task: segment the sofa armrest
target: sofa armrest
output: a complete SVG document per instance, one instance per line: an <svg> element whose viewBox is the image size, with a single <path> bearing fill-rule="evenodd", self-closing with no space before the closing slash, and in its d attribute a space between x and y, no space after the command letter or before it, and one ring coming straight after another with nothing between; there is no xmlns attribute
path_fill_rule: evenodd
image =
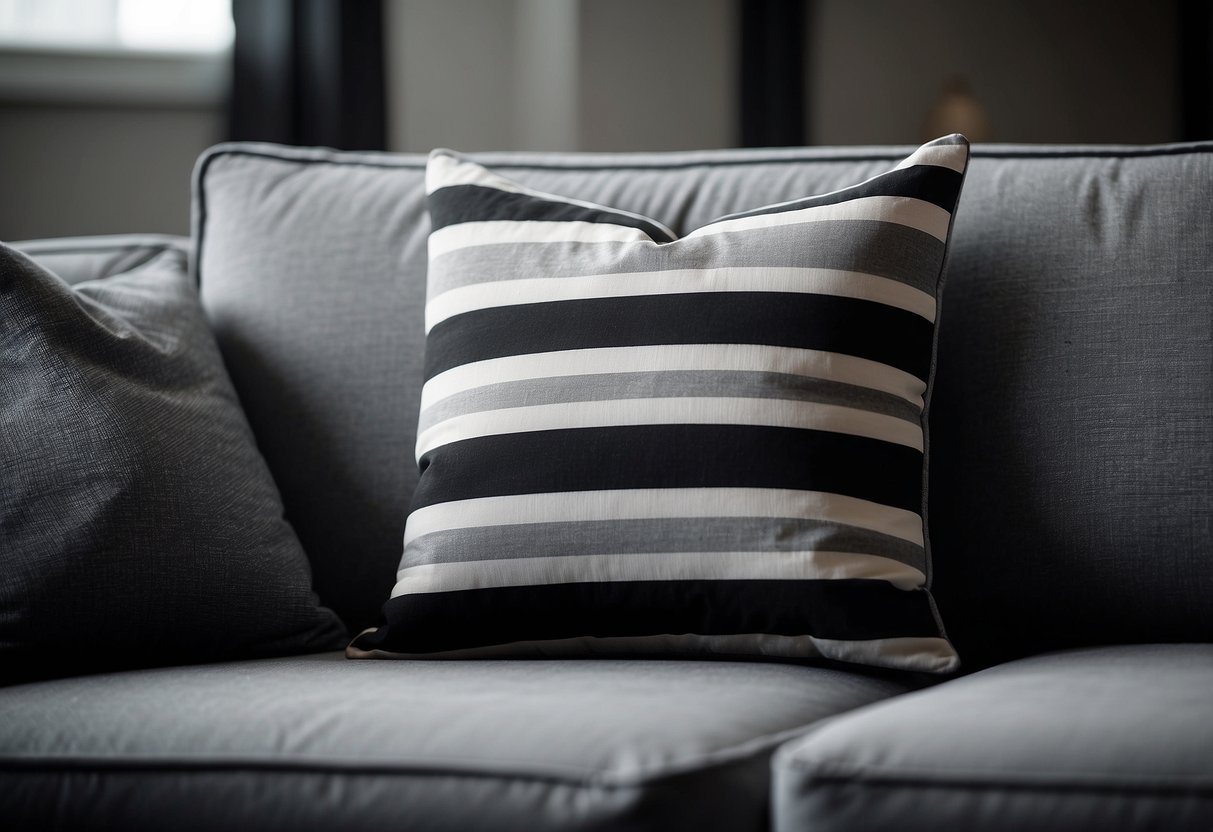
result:
<svg viewBox="0 0 1213 832"><path fill-rule="evenodd" d="M190 238L181 236L154 234L133 234L55 238L12 242L12 246L37 260L44 266L70 284L108 277L133 270L168 251L178 252L182 257L189 257Z"/></svg>

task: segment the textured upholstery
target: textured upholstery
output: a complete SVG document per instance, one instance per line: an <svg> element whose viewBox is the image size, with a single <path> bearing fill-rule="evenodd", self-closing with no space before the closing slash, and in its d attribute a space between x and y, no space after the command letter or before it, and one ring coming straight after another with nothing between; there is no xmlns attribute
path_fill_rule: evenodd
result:
<svg viewBox="0 0 1213 832"><path fill-rule="evenodd" d="M931 415L931 522L937 599L946 625L969 667L1065 646L1161 641L1213 641L1213 302L1213 232L1209 207L1213 176L1213 143L1190 148L1067 150L990 149L974 161L957 216L947 288L942 302L937 380Z"/></svg>
<svg viewBox="0 0 1213 832"><path fill-rule="evenodd" d="M718 662L639 661L349 662L336 653L293 658L129 672L0 688L0 817L10 829L163 829L169 817L175 830L452 830L716 829L733 831L766 829L770 755L775 746L817 720L906 690L902 682L804 666Z"/></svg>
<svg viewBox="0 0 1213 832"><path fill-rule="evenodd" d="M1211 236L1207 203L1213 172L1213 144L1151 148L976 147L960 205L939 325L938 373L931 415L930 509L936 596L948 632L969 667L1042 649L1120 641L1213 640L1213 410ZM201 290L230 370L312 565L320 597L358 628L371 622L400 557L403 511L417 479L411 460L421 375L425 235L423 158L228 144L199 164L196 212ZM721 215L839 187L877 173L905 155L906 148L775 150L636 155L484 154L473 157L528 186L640 212L684 233Z"/></svg>
<svg viewBox="0 0 1213 832"><path fill-rule="evenodd" d="M413 457L422 370L427 221L424 197L424 156L343 153L252 144L218 146L198 163L195 191L196 264L203 296L219 342L262 449L282 491L287 512L311 558L318 593L356 630L374 621L401 556L404 511L418 479ZM906 156L908 149L826 153L783 151L635 155L485 154L472 157L531 187L602 203L657 219L680 234L728 213L849 185L882 171ZM805 158L838 158L838 162L787 164Z"/></svg>
<svg viewBox="0 0 1213 832"><path fill-rule="evenodd" d="M24 252L69 284L108 277L131 271L148 263L166 251L177 251L183 259L192 246L188 237L150 234L131 234L33 240L11 243L14 247Z"/></svg>
<svg viewBox="0 0 1213 832"><path fill-rule="evenodd" d="M345 662L335 655L111 674L0 689L0 817L19 828L163 828L169 816L182 828L330 829L765 828L770 750L792 738L775 764L775 817L778 829L1209 829L1213 648L1206 644L1084 649L1024 660L845 714L904 690L897 681L790 665L677 662ZM1213 641L1213 373L1213 289L1208 194L1213 175L1213 144L1155 149L977 147L961 203L942 311L937 386L931 412L931 508L936 597L950 634L970 667L1039 649L1111 641ZM241 145L217 149L200 164L196 224L202 294L251 423L310 558L322 598L356 625L371 621L399 558L420 383L425 242L421 159ZM726 213L843 185L885 168L904 148L618 156L477 156L527 185L635 210L684 232ZM806 726L839 714L800 741Z"/></svg>
<svg viewBox="0 0 1213 832"><path fill-rule="evenodd" d="M79 282L73 288L26 255L0 245L0 457L4 472L0 501L0 680L21 673L251 657L332 649L346 637L334 613L316 606L307 558L288 523L271 476L258 452L185 268L185 253L170 244L106 258L105 279Z"/></svg>
<svg viewBox="0 0 1213 832"><path fill-rule="evenodd" d="M1013 662L837 718L782 748L774 761L775 832L894 832L991 832L1099 830L1103 832L1203 832L1213 825L1213 644L1125 646L1068 651Z"/></svg>

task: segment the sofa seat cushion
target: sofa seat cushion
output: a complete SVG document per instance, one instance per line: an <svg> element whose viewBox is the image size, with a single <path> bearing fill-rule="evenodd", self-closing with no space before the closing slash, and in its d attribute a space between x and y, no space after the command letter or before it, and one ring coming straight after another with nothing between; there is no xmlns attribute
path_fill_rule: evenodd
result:
<svg viewBox="0 0 1213 832"><path fill-rule="evenodd" d="M782 748L774 760L774 811L777 831L920 830L1046 831L1213 830L1213 644L1125 646L1061 652L1022 660L841 716Z"/></svg>
<svg viewBox="0 0 1213 832"><path fill-rule="evenodd" d="M351 662L334 653L308 656L116 673L0 688L0 816L21 829L164 829L172 829L353 830L598 829L765 829L768 820L769 758L772 750L816 720L905 691L906 681L809 666L766 663L607 660L487 662Z"/></svg>
<svg viewBox="0 0 1213 832"><path fill-rule="evenodd" d="M425 156L355 153L255 144L228 144L211 149L198 163L194 194L195 265L204 305L258 442L282 493L287 515L310 558L318 594L355 632L374 624L400 560L405 511L419 479L413 458L425 352L424 313L429 223L425 201ZM907 148L888 149L711 151L670 154L575 154L501 153L477 155L475 160L530 188L603 204L656 219L680 235L725 215L842 188L888 170L907 155Z"/></svg>

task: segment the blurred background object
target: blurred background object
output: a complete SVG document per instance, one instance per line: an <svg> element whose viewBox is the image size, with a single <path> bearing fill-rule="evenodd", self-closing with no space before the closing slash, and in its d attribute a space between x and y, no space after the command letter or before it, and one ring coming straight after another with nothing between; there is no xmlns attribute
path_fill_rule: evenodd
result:
<svg viewBox="0 0 1213 832"><path fill-rule="evenodd" d="M215 142L234 138L357 149L425 152L438 145L471 151L488 149L639 151L762 145L910 144L958 128L976 141L1067 143L1150 143L1213 137L1213 3L1208 0L629 0L0 0L0 172L7 197L0 202L0 239L134 231L185 233L188 228L188 176L198 153Z"/></svg>
<svg viewBox="0 0 1213 832"><path fill-rule="evenodd" d="M993 140L994 132L985 110L966 81L959 76L949 79L943 86L938 97L927 113L920 134L923 141L951 133L962 133L972 142L987 142Z"/></svg>
<svg viewBox="0 0 1213 832"><path fill-rule="evenodd" d="M228 138L232 140L376 150L385 148L384 47L382 5L378 0L234 0L231 7L236 34L232 58L233 73L229 101Z"/></svg>

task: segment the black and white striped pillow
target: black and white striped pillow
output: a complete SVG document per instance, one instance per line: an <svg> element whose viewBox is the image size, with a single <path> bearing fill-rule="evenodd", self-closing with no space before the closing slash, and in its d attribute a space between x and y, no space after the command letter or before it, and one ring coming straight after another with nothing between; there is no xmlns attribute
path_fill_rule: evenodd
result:
<svg viewBox="0 0 1213 832"><path fill-rule="evenodd" d="M908 669L949 672L958 664L928 595L924 492L924 401L932 373L936 300L951 222L968 158L968 143L956 135L924 145L894 169L848 189L726 217L678 238L660 223L630 213L529 190L447 150L432 153L427 173L430 213L426 373L416 451L421 474L406 528L403 558L382 626L359 634L347 652L354 657L548 655L593 651L704 652L832 659Z"/></svg>

